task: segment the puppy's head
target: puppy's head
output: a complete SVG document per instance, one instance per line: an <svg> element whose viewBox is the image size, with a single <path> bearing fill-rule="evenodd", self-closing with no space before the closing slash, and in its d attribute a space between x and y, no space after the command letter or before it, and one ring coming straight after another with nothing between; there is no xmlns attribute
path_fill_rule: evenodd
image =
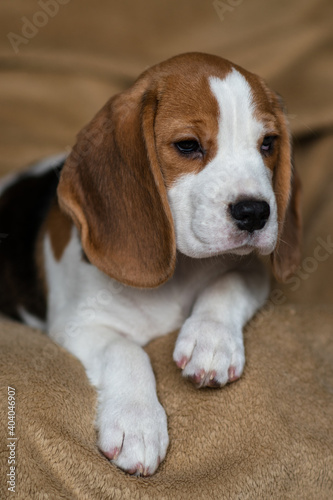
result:
<svg viewBox="0 0 333 500"><path fill-rule="evenodd" d="M292 169L290 139L286 120L279 97L270 90L260 78L218 57L195 53L177 56L144 72L130 89L112 98L82 131L62 171L58 191L60 206L72 217L80 232L83 248L89 260L109 276L132 286L153 287L165 282L173 274L177 249L194 258L207 257L226 253L245 254L255 251L261 254L271 254L274 273L278 279L285 279L295 268L299 260L300 226L299 199L299 184L296 172Z"/></svg>

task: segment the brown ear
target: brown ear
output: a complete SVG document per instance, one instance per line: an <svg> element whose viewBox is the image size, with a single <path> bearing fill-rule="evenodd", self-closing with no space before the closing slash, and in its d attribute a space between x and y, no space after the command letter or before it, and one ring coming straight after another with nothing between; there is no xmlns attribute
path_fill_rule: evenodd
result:
<svg viewBox="0 0 333 500"><path fill-rule="evenodd" d="M62 171L58 188L58 197L61 208L71 216L80 233L83 249L89 261L109 276L131 286L146 287L158 286L170 278L174 270L176 249L173 223L164 183L156 155L153 128L157 105L156 93L139 82L129 90L112 98L95 117L80 133L77 141Z"/></svg>
<svg viewBox="0 0 333 500"><path fill-rule="evenodd" d="M274 277L281 282L286 280L290 275L294 273L301 260L301 184L296 169L292 167L292 159L290 137L286 118L284 113L281 109L281 101L278 99L279 107L278 113L280 126L280 145L278 163L275 167L273 179L274 188L277 202L278 210L279 232L277 245L271 257Z"/></svg>

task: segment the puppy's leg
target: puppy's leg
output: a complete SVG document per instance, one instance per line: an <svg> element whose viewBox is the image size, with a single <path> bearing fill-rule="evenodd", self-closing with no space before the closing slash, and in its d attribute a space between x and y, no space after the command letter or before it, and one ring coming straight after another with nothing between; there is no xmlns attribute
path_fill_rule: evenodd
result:
<svg viewBox="0 0 333 500"><path fill-rule="evenodd" d="M220 386L238 379L242 374L245 362L243 335L242 331L245 324L263 304L268 296L269 288L269 281L264 270L259 265L256 270L231 271L217 278L207 286L199 296L195 304L191 315L184 324L179 334L174 351L174 361L183 371L183 376L190 378L198 387L209 386Z"/></svg>
<svg viewBox="0 0 333 500"><path fill-rule="evenodd" d="M62 335L62 341L51 329L51 336L81 360L86 369L89 379L98 390L98 405L96 423L99 434L99 446L102 452L119 467L132 474L149 475L155 472L160 462L164 459L168 445L167 420L165 412L157 397L155 379L148 356L141 347L103 326L96 326L88 328L84 326L76 331L75 335Z"/></svg>

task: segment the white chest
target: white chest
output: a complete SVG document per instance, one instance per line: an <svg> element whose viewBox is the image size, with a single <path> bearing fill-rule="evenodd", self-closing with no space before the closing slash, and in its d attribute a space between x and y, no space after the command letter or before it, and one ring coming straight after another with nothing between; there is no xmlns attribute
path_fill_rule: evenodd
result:
<svg viewBox="0 0 333 500"><path fill-rule="evenodd" d="M45 239L45 260L49 293L48 300L48 329L72 336L79 335L80 329L88 324L108 326L112 330L142 345L157 337L179 328L189 315L195 298L202 288L212 279L225 271L228 266L225 259L191 259L180 255L174 276L165 284L155 289L138 289L125 286L111 279L93 266L84 262L81 257L81 246L74 228L72 237L60 261L55 260L48 238Z"/></svg>

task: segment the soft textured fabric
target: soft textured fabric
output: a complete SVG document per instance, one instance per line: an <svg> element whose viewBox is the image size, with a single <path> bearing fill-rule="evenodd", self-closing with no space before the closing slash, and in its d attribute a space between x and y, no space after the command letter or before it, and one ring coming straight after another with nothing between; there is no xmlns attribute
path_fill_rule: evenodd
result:
<svg viewBox="0 0 333 500"><path fill-rule="evenodd" d="M244 375L241 380L222 389L197 390L183 378L171 359L176 332L146 346L156 374L158 394L168 416L170 443L167 457L154 476L146 479L132 477L115 468L98 452L93 424L96 396L79 362L41 333L4 319L0 323L0 436L0 498L41 499L253 499L333 499L333 224L333 130L332 1L326 0L263 1L144 0L101 0L97 3L74 0L18 0L14 3L7 0L0 4L0 55L1 67L0 90L0 175L21 170L28 163L43 156L70 149L76 134L112 94L125 88L148 66L178 53L197 50L223 56L262 76L285 100L295 144L295 162L303 183L304 242L302 263L295 277L283 286L273 283L270 300L247 328L245 338L247 361ZM16 388L16 494L7 491L8 458L7 386ZM25 39L14 49L13 34ZM0 220L0 252L2 233Z"/></svg>
<svg viewBox="0 0 333 500"><path fill-rule="evenodd" d="M198 391L182 377L172 361L172 353L176 335L172 334L152 342L147 348L156 375L158 395L167 412L171 444L166 459L152 478L132 478L110 464L98 451L93 423L96 397L79 362L41 333L10 323L0 323L1 361L0 365L1 381L2 422L6 422L7 385L16 388L17 479L16 488L18 498L139 499L276 499L332 499L333 443L332 423L333 407L332 332L333 308L283 306L258 316L247 330L245 337L247 364L242 380L220 390L208 389ZM1 470L4 477L8 451L1 453ZM1 426L1 442L6 443L6 428Z"/></svg>

